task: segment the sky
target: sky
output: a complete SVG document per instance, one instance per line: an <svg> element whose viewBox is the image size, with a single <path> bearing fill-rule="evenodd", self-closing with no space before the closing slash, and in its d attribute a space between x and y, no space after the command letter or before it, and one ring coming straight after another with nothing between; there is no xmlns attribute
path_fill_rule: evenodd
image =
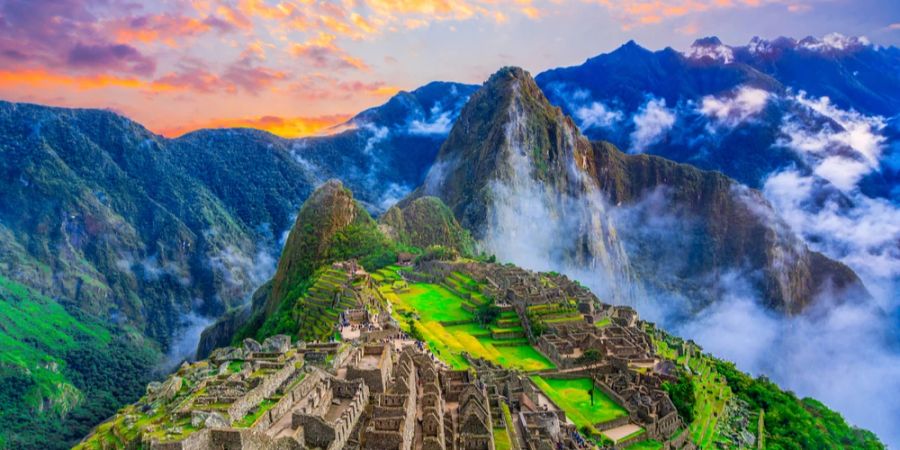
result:
<svg viewBox="0 0 900 450"><path fill-rule="evenodd" d="M502 65L519 65L535 74L552 67L576 65L597 54L608 52L631 39L652 50L670 47L684 51L698 37L717 35L728 45L741 45L753 38L823 36L832 32L867 37L876 45L900 45L900 2L894 0L340 0L327 2L310 0L0 0L0 99L70 107L107 108L125 115L170 138L199 128L241 126L261 128L286 137L317 134L366 108L380 104L400 90L410 90L434 80L480 83Z"/></svg>

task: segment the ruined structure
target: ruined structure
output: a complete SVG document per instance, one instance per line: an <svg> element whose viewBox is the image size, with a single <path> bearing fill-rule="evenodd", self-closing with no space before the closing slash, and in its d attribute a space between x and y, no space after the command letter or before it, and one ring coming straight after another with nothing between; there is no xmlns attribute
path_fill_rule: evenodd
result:
<svg viewBox="0 0 900 450"><path fill-rule="evenodd" d="M465 309L489 299L501 312L499 329L521 331L485 331L493 339L513 339L539 350L557 366L540 376L587 379L628 413L621 417L592 426L597 435L587 436L527 374L463 353L468 370L452 370L421 342L407 336L383 305L387 304L374 279L353 261L332 264L320 289L306 294L314 311L297 311L298 317L327 312L327 316L310 319L315 329L334 331L339 341L296 341L287 336L273 336L260 343L248 338L241 346L216 349L208 360L184 366L164 383L151 384L147 396L115 418L102 442L118 439L124 447L164 450L236 449L257 450L306 449L435 450L493 450L503 438L505 448L536 450L587 448L596 445L619 449L646 439L657 439L667 450L693 447L685 426L661 385L667 378L662 361L655 353L651 326L640 321L632 308L604 305L585 288L559 274L540 274L505 265L423 260L390 281L391 286L418 282L439 284L468 300ZM477 284L478 296L454 284L462 279L464 273L469 287ZM640 435L618 436L630 429L641 429Z"/></svg>

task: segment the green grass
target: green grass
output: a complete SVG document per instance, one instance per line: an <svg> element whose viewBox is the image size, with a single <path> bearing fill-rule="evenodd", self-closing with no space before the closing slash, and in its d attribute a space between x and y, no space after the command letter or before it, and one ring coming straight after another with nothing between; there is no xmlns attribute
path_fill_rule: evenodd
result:
<svg viewBox="0 0 900 450"><path fill-rule="evenodd" d="M420 317L423 322L440 321L450 321L473 320L474 315L462 308L463 299L441 286L434 284L416 283L410 285L406 288L395 293L401 302L402 306L415 311Z"/></svg>
<svg viewBox="0 0 900 450"><path fill-rule="evenodd" d="M494 428L493 432L495 447L496 450L509 450L512 448L511 441L506 428L502 427L500 428Z"/></svg>
<svg viewBox="0 0 900 450"><path fill-rule="evenodd" d="M598 389L593 387L593 381L588 378L562 379L545 378L540 376L532 376L531 379L550 399L554 401L579 428L606 422L628 415L627 411ZM588 392L592 387L594 391L592 403Z"/></svg>
<svg viewBox="0 0 900 450"><path fill-rule="evenodd" d="M266 412L277 404L277 400L269 399L264 399L257 407L253 413L245 415L241 420L235 422L235 427L239 427L246 428L251 426Z"/></svg>
<svg viewBox="0 0 900 450"><path fill-rule="evenodd" d="M658 450L662 449L663 445L660 441L649 439L626 447L626 450Z"/></svg>
<svg viewBox="0 0 900 450"><path fill-rule="evenodd" d="M395 316L406 328L410 328L413 322L416 334L420 335L434 353L443 361L455 369L464 369L469 366L462 353L483 358L506 367L526 371L550 370L556 366L526 341L513 341L522 344L509 346L497 346L511 341L490 338L491 329L483 327L474 322L474 315L462 307L467 301L453 292L438 284L416 283L404 289L395 290L385 285L380 286L381 291L389 301L393 303ZM499 329L521 333L521 325ZM467 322L459 325L443 325L442 322ZM505 317L517 317L513 314ZM413 320L411 314L418 318ZM409 333L414 330L406 329Z"/></svg>
<svg viewBox="0 0 900 450"><path fill-rule="evenodd" d="M595 327L602 328L609 325L611 323L611 319L608 317L606 317L595 323Z"/></svg>

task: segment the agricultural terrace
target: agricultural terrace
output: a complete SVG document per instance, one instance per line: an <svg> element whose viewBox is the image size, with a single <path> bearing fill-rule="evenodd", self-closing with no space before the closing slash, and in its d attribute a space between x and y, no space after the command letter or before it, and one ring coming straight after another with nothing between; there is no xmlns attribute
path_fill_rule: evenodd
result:
<svg viewBox="0 0 900 450"><path fill-rule="evenodd" d="M656 440L650 439L634 444L630 446L626 447L626 450L659 450L663 448L663 444Z"/></svg>
<svg viewBox="0 0 900 450"><path fill-rule="evenodd" d="M694 419L690 425L690 433L693 440L701 448L711 448L714 442L718 440L717 426L724 413L726 405L732 393L724 377L716 371L711 361L704 357L689 359L689 365L693 373L692 380L695 398L694 413Z"/></svg>
<svg viewBox="0 0 900 450"><path fill-rule="evenodd" d="M677 362L680 367L687 364L693 374L691 378L695 397L694 412L694 418L690 426L690 435L700 448L707 448L718 440L717 426L719 419L723 416L726 405L732 394L731 390L724 377L716 371L712 362L707 358L701 355L688 358L684 356L679 356L672 344L664 340L654 339L654 343L658 355Z"/></svg>
<svg viewBox="0 0 900 450"><path fill-rule="evenodd" d="M407 332L420 338L427 343L431 351L443 361L455 369L464 369L469 367L462 353L485 359L505 367L526 371L535 371L553 369L555 365L527 342L520 320L514 311L503 311L492 323L483 325L476 322L475 309L489 301L479 290L477 282L463 274L454 272L439 284L425 283L406 284L396 271L403 269L392 266L374 273L372 278L380 283L380 291L393 306L393 314Z"/></svg>
<svg viewBox="0 0 900 450"><path fill-rule="evenodd" d="M545 378L540 376L532 376L531 380L555 403L565 412L568 418L574 422L579 429L586 426L591 428L595 425L627 416L628 412L599 389L594 386L592 380L588 377L568 379ZM590 394L593 389L593 403Z"/></svg>

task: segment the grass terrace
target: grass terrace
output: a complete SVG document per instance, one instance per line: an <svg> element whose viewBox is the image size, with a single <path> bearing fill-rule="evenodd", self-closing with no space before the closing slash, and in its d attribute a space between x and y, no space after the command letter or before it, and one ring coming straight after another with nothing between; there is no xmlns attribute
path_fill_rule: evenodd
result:
<svg viewBox="0 0 900 450"><path fill-rule="evenodd" d="M694 374L692 379L696 401L694 407L694 419L690 425L690 432L692 439L701 448L710 448L718 440L717 426L719 419L723 416L726 404L732 394L731 390L723 376L716 371L711 362L704 358L691 358L689 364Z"/></svg>
<svg viewBox="0 0 900 450"><path fill-rule="evenodd" d="M626 446L626 450L659 450L663 448L663 443L653 439L649 439L632 445L627 447Z"/></svg>
<svg viewBox="0 0 900 450"><path fill-rule="evenodd" d="M510 450L512 447L510 438L505 427L498 428L494 428L493 433L495 444L495 450Z"/></svg>
<svg viewBox="0 0 900 450"><path fill-rule="evenodd" d="M393 275L382 273L381 278L385 280L379 289L392 304L395 317L411 334L420 336L440 359L455 369L464 369L469 366L462 353L486 359L506 367L527 371L537 371L551 369L555 367L548 359L528 343L517 315L513 311L504 312L496 322L485 327L476 322L474 312L479 301L489 301L479 292L477 283L465 275L455 272L440 284L414 283L407 285L394 281Z"/></svg>
<svg viewBox="0 0 900 450"><path fill-rule="evenodd" d="M628 415L627 411L615 402L600 390L594 387L591 378L557 379L532 376L531 380L554 402L565 411L568 418L580 428L584 426L592 427L595 425L623 417ZM593 403L588 391L593 388Z"/></svg>

